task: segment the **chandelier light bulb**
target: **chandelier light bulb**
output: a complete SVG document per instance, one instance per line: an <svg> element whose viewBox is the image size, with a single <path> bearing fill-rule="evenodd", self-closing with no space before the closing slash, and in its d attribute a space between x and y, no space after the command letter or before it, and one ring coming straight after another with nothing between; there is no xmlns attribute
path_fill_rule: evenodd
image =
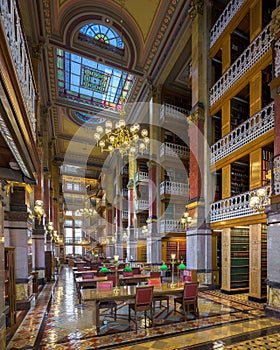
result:
<svg viewBox="0 0 280 350"><path fill-rule="evenodd" d="M106 120L105 124L105 128L108 129L112 129L113 124L112 123L110 120Z"/></svg>
<svg viewBox="0 0 280 350"><path fill-rule="evenodd" d="M119 127L123 127L122 128L126 126L126 123L124 119L120 119L119 122Z"/></svg>
<svg viewBox="0 0 280 350"><path fill-rule="evenodd" d="M150 141L148 137L145 137L144 139L144 143L147 145Z"/></svg>
<svg viewBox="0 0 280 350"><path fill-rule="evenodd" d="M134 124L135 132L138 132L140 129L140 125L137 123Z"/></svg>
<svg viewBox="0 0 280 350"><path fill-rule="evenodd" d="M94 133L94 137L97 141L98 140L101 138L99 133L97 132Z"/></svg>
<svg viewBox="0 0 280 350"><path fill-rule="evenodd" d="M143 129L141 132L142 137L147 137L148 135L148 130L147 129Z"/></svg>
<svg viewBox="0 0 280 350"><path fill-rule="evenodd" d="M99 125L96 127L96 129L97 133L102 134L103 132L103 127Z"/></svg>
<svg viewBox="0 0 280 350"><path fill-rule="evenodd" d="M133 139L136 143L139 139L139 136L140 135L136 134L134 136L133 134Z"/></svg>

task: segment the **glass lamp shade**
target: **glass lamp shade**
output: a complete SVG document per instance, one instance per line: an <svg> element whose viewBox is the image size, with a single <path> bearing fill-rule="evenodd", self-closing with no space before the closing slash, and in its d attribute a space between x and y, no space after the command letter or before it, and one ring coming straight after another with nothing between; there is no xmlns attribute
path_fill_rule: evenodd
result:
<svg viewBox="0 0 280 350"><path fill-rule="evenodd" d="M127 265L123 270L125 272L132 272L132 268L131 267Z"/></svg>
<svg viewBox="0 0 280 350"><path fill-rule="evenodd" d="M100 272L107 272L105 273L109 272L109 269L105 266L103 266L100 270Z"/></svg>
<svg viewBox="0 0 280 350"><path fill-rule="evenodd" d="M177 268L180 269L186 269L186 266L182 261L178 266Z"/></svg>
<svg viewBox="0 0 280 350"><path fill-rule="evenodd" d="M160 270L162 271L164 271L168 270L168 266L163 262L164 263L160 266Z"/></svg>

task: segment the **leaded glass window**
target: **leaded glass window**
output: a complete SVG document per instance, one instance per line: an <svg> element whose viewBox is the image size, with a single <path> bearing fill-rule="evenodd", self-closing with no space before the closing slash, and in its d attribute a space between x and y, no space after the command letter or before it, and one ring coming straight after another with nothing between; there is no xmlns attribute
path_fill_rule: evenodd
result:
<svg viewBox="0 0 280 350"><path fill-rule="evenodd" d="M98 41L104 44L110 45L118 48L122 49L125 47L121 38L113 29L101 24L99 24L91 23L84 26L80 29L80 33L85 35Z"/></svg>
<svg viewBox="0 0 280 350"><path fill-rule="evenodd" d="M121 97L127 101L135 81L134 76L123 71L89 59L57 48L57 71L59 96L63 98L87 105L93 106L99 109L104 109L118 112L123 103Z"/></svg>

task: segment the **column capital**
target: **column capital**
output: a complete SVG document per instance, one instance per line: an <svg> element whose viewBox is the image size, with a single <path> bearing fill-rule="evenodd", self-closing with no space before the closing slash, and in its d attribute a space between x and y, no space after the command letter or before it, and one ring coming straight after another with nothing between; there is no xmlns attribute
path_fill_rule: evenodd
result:
<svg viewBox="0 0 280 350"><path fill-rule="evenodd" d="M188 122L197 123L199 121L204 121L204 108L202 103L197 103L199 104L196 104L190 112L190 113L187 117Z"/></svg>
<svg viewBox="0 0 280 350"><path fill-rule="evenodd" d="M280 33L280 6L278 6L272 13L272 19L270 27L270 31L271 35L275 40L279 37Z"/></svg>
<svg viewBox="0 0 280 350"><path fill-rule="evenodd" d="M196 17L197 14L203 15L203 10L204 0L192 0L190 5L189 12L188 10L189 15L192 20Z"/></svg>
<svg viewBox="0 0 280 350"><path fill-rule="evenodd" d="M152 160L148 160L150 161L147 161L147 165L148 169L156 167L157 165L156 161Z"/></svg>
<svg viewBox="0 0 280 350"><path fill-rule="evenodd" d="M127 187L129 190L133 190L134 188L134 180L132 179L130 179L127 185Z"/></svg>

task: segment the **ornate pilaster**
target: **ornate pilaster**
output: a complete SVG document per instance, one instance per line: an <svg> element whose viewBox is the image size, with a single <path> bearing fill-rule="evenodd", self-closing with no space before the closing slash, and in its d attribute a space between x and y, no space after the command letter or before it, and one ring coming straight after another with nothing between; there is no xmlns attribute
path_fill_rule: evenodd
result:
<svg viewBox="0 0 280 350"><path fill-rule="evenodd" d="M203 15L203 7L204 1L202 0L192 0L190 6L190 7L188 12L191 19L193 20L198 14Z"/></svg>
<svg viewBox="0 0 280 350"><path fill-rule="evenodd" d="M33 278L31 274L32 270L32 252L31 247L28 243L32 235L32 227L33 221L30 206L30 195L32 191L29 185L22 183L8 182L6 190L9 197L9 211L5 211L4 230L10 245L15 247L15 265L16 287L16 299L17 309L29 309L30 307L33 296L32 280Z"/></svg>

